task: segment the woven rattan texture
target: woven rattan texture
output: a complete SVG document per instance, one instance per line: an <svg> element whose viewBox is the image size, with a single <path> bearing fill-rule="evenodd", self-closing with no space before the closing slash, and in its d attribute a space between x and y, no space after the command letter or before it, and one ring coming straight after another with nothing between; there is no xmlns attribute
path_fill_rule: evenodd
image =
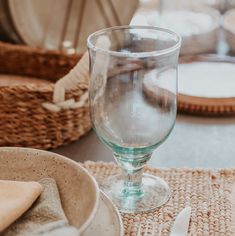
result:
<svg viewBox="0 0 235 236"><path fill-rule="evenodd" d="M170 229L177 214L186 206L192 206L192 212L189 231L189 235L194 236L194 235L203 236L211 235L228 236L232 235L231 220L231 206L230 196L235 175L235 169L217 171L193 169L158 169L146 168L145 171L151 174L164 178L168 183L172 192L172 196L168 203L153 212L138 214L122 214L123 222L125 230L125 235L136 235L140 226L141 235L155 235L168 236L170 232ZM115 174L120 173L120 169L114 164L102 163L100 162L96 163L88 161L83 165L94 175L98 182L107 177ZM149 234L145 234L147 230Z"/></svg>
<svg viewBox="0 0 235 236"><path fill-rule="evenodd" d="M45 86L29 85L28 86L0 87L0 146L17 146L30 147L44 149L54 148L68 143L74 140L76 140L90 130L91 124L89 114L88 102L81 107L72 109L63 109L58 112L49 111L41 105L47 102L51 103L53 94L54 84L50 85L46 84ZM23 75L47 79L54 82L67 73L76 63L81 56L75 55L70 55L57 51L51 51L43 49L0 43L0 73L6 74ZM88 81L83 79L73 91L67 91L66 95L66 99L74 98L77 102L81 96L88 91Z"/></svg>

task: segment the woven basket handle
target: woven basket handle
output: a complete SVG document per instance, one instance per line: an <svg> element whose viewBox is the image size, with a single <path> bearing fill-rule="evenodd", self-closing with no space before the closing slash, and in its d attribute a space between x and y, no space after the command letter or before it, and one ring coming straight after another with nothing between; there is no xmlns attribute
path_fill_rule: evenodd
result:
<svg viewBox="0 0 235 236"><path fill-rule="evenodd" d="M60 111L62 109L73 109L84 106L86 104L88 97L88 91L87 91L81 96L79 101L77 102L73 99L65 100L65 95L67 90L68 91L75 89L80 82L85 80L89 80L89 55L87 51L71 71L70 69L70 72L56 82L54 87L53 96L53 103L42 103L43 107L51 111L56 112Z"/></svg>
<svg viewBox="0 0 235 236"><path fill-rule="evenodd" d="M70 72L55 83L53 95L53 103L42 103L43 107L51 111L56 112L60 111L62 109L73 109L81 107L85 105L88 99L88 90L81 96L79 101L77 102L73 99L65 100L65 93L70 90L75 89L80 82L85 80L89 80L89 54L87 50L84 55ZM95 59L92 74L96 77L102 78L106 84L106 74L108 66L109 59L106 54L98 53ZM106 49L110 49L110 40L106 36L102 36L97 40L96 47Z"/></svg>

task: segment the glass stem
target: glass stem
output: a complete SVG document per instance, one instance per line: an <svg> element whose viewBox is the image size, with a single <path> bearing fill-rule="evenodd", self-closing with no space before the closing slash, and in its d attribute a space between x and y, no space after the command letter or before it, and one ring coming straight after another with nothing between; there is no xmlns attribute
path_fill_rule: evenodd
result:
<svg viewBox="0 0 235 236"><path fill-rule="evenodd" d="M123 191L122 189L122 194L126 196L135 196L142 197L143 195L142 182L143 166L142 168L134 171L127 171L123 170L124 182Z"/></svg>
<svg viewBox="0 0 235 236"><path fill-rule="evenodd" d="M150 158L152 154L148 154L140 157L135 157L123 156L118 154L114 154L116 160L119 166L121 166L123 174L124 181L122 193L125 197L143 198L144 194L142 186L142 179L143 169L147 162Z"/></svg>

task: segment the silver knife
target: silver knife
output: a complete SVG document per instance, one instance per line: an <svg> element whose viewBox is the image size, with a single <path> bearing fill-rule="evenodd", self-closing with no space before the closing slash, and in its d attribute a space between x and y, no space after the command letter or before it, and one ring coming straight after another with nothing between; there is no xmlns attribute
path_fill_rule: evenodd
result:
<svg viewBox="0 0 235 236"><path fill-rule="evenodd" d="M187 236L188 232L189 225L191 213L191 207L186 207L178 214L173 224L173 226L171 230L170 236Z"/></svg>

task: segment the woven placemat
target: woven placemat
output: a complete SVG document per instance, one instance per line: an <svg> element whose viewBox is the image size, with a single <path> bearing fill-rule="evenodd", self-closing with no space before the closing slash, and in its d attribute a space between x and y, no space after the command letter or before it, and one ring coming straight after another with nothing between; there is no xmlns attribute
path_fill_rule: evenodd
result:
<svg viewBox="0 0 235 236"><path fill-rule="evenodd" d="M235 198L232 194L234 187L235 169L227 169L216 171L200 169L156 169L146 167L145 172L161 177L168 182L172 192L172 196L168 202L162 207L152 212L137 214L122 214L122 217L125 231L125 235L136 235L140 228L141 235L151 235L150 233L154 232L154 235L168 236L174 220L178 213L186 206L192 206L192 211L189 231L189 235L195 236L193 235L204 236L209 235L228 236L233 235L234 216L233 207ZM120 173L120 169L116 164L110 163L97 162L97 163L88 161L83 164L90 172L97 179L98 183L109 176ZM150 234L146 234L146 228L149 233Z"/></svg>

